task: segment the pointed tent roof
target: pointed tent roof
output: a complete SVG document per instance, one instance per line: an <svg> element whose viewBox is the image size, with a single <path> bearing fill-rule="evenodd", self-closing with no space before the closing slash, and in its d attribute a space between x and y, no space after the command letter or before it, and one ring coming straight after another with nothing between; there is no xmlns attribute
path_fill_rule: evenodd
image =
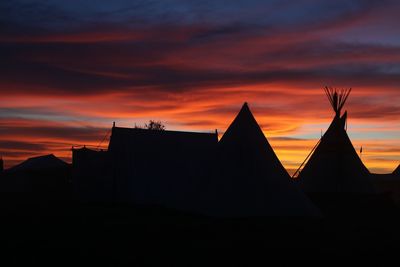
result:
<svg viewBox="0 0 400 267"><path fill-rule="evenodd" d="M48 154L50 155L46 155L35 157L29 158L23 162L7 170L7 171L12 172L20 171L43 170L53 169L67 167L68 163L65 162L58 158L52 154Z"/></svg>
<svg viewBox="0 0 400 267"><path fill-rule="evenodd" d="M250 110L247 103L244 104L240 111L219 142L220 160L220 167L223 172L219 176L223 183L220 188L222 205L226 213L230 215L261 215L265 216L278 215L282 216L301 215L314 215L318 213L313 205L303 193L290 181L290 177L277 157Z"/></svg>
<svg viewBox="0 0 400 267"><path fill-rule="evenodd" d="M326 88L326 92L333 108L335 112L335 116L331 124L326 132L322 137L318 145L298 177L300 183L305 191L314 193L321 192L333 192L337 193L341 192L354 193L373 193L374 189L371 180L371 176L368 170L362 162L351 142L345 129L347 116L347 111L341 116L341 110L351 90L345 90L339 91Z"/></svg>
<svg viewBox="0 0 400 267"><path fill-rule="evenodd" d="M221 148L228 150L234 150L230 152L235 152L244 155L246 160L251 159L264 161L261 163L266 163L262 168L268 169L268 173L272 174L279 177L290 178L272 148L250 110L248 104L244 103L240 111L225 133L224 134L219 143Z"/></svg>

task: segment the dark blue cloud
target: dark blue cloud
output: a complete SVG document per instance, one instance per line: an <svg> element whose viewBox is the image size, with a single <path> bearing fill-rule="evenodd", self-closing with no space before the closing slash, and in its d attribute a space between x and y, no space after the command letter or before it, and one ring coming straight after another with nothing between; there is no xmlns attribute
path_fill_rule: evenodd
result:
<svg viewBox="0 0 400 267"><path fill-rule="evenodd" d="M273 0L267 1L255 0L225 1L219 0L197 1L170 0L164 1L133 1L117 0L113 1L105 0L90 1L22 0L14 0L12 1L4 1L0 5L3 21L44 29L53 29L74 28L106 23L123 23L127 25L139 27L144 25L175 24L211 24L215 25L248 24L253 24L277 27L319 23L338 19L350 20L359 14L373 11L378 13L382 7L386 8L391 5L396 5L396 1L366 1L362 0L350 1L345 0L333 1L302 0L298 1L283 1Z"/></svg>
<svg viewBox="0 0 400 267"><path fill-rule="evenodd" d="M280 81L289 82L329 83L333 82L393 86L399 82L400 44L381 44L349 41L343 39L348 28L357 28L359 23L364 26L372 18L379 21L387 18L384 14L394 15L389 11L399 5L394 1L320 1L312 0L290 1L179 1L54 1L15 0L0 2L1 17L0 22L3 41L0 45L0 69L2 82L24 92L40 87L42 93L94 94L111 90L124 91L141 90L145 87L166 91L194 90L205 87L265 83ZM214 54L209 61L216 61L221 67L216 68L200 63L199 59L206 57L209 52ZM104 41L89 36L94 33L101 36L115 33L127 39L110 38ZM244 40L255 40L256 45L240 44ZM256 44L259 39L264 40L265 46ZM278 43L269 48L268 42ZM0 90L7 90L8 86L3 86ZM394 39L388 36L389 43ZM235 69L228 65L234 63ZM385 37L380 42L385 43Z"/></svg>

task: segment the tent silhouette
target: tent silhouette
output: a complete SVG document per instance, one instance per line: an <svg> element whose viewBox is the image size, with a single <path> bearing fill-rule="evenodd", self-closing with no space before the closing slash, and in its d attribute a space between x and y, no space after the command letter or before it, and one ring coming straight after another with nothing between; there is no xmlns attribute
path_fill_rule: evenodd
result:
<svg viewBox="0 0 400 267"><path fill-rule="evenodd" d="M29 158L21 163L6 170L8 171L6 172L35 171L48 170L60 168L66 168L70 165L57 157L53 154L49 154L47 155L46 155L34 157Z"/></svg>
<svg viewBox="0 0 400 267"><path fill-rule="evenodd" d="M219 196L226 198L219 202L224 208L225 212L234 215L253 215L268 216L272 215L281 216L303 215L318 214L317 210L309 200L295 185L279 160L254 117L249 108L248 104L245 102L240 111L219 142L219 151L221 165L219 174L223 183L221 191L225 192Z"/></svg>
<svg viewBox="0 0 400 267"><path fill-rule="evenodd" d="M35 201L39 201L49 203L55 200L65 200L70 199L70 165L52 154L29 158L17 165L5 170L2 178L0 182L0 191L7 194L5 196L9 197L7 201L18 203L22 203L28 199L31 204ZM19 195L16 193L23 193L23 195Z"/></svg>
<svg viewBox="0 0 400 267"><path fill-rule="evenodd" d="M328 88L325 88L329 100L335 112L335 116L327 131L322 137L318 145L298 177L300 185L307 193L320 193L324 192L335 193L371 193L375 192L371 179L370 173L361 160L353 146L347 134L346 129L347 111L341 116L341 111L349 95L351 90L345 90L339 91Z"/></svg>

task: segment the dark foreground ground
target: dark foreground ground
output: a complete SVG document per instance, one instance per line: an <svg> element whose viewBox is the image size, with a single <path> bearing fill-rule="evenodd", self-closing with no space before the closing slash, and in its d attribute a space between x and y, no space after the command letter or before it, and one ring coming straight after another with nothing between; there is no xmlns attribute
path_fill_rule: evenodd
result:
<svg viewBox="0 0 400 267"><path fill-rule="evenodd" d="M334 262L347 265L349 256L355 262L378 262L380 266L385 266L384 262L398 258L400 245L400 219L397 208L387 206L372 214L367 215L367 210L353 212L353 207L349 204L347 210L341 215L334 214L320 218L261 218L219 219L207 218L156 207L136 207L125 205L86 204L68 201L57 201L49 202L16 195L8 196L3 195L1 208L0 227L2 248L1 255L2 266L25 264L50 264L54 266L66 265L107 266L134 265L145 266L207 266L211 265L226 266L250 266L259 265L268 266L301 265L314 263L324 266ZM5 201L15 199L10 203Z"/></svg>
<svg viewBox="0 0 400 267"><path fill-rule="evenodd" d="M123 204L80 203L74 200L68 172L52 173L19 174L0 178L0 266L24 265L79 266L211 266L286 266L333 265L346 266L350 264L357 266L364 264L380 266L398 266L400 259L400 221L399 200L399 194L370 196L352 195L310 195L311 200L318 205L324 216L316 218L251 218L221 219L209 218L154 206L135 206Z"/></svg>

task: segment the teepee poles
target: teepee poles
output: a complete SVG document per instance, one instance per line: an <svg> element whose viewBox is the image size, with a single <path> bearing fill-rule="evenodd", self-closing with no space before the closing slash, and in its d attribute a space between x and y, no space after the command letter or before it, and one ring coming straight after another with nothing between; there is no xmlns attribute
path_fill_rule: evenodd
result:
<svg viewBox="0 0 400 267"><path fill-rule="evenodd" d="M347 89L342 89L338 90L338 89L326 86L324 89L329 101L335 112L337 116L340 116L342 108L346 102L349 95L351 91L351 88Z"/></svg>

